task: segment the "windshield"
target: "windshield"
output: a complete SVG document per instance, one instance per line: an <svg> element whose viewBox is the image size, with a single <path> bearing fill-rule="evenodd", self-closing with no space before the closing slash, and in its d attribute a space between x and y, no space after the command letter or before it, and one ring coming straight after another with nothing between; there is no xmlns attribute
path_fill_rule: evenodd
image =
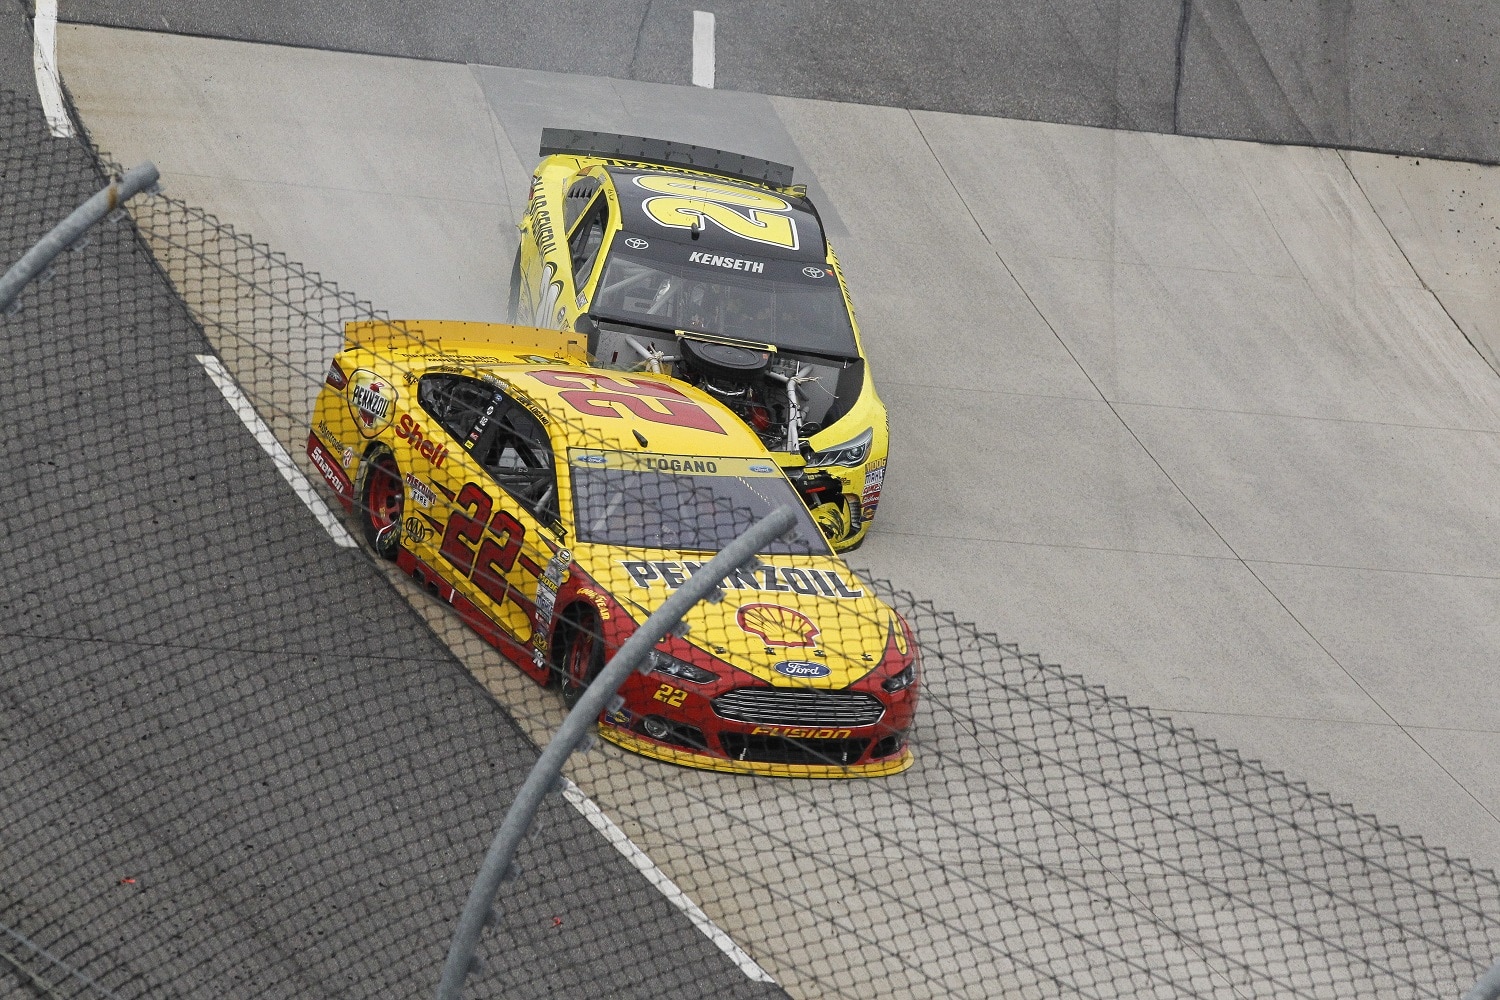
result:
<svg viewBox="0 0 1500 1000"><path fill-rule="evenodd" d="M792 505L798 518L790 532L765 546L761 554L828 555L828 544L792 487L771 460L659 455L573 449L569 453L577 537L581 542L696 552L718 552L779 506Z"/></svg>
<svg viewBox="0 0 1500 1000"><path fill-rule="evenodd" d="M798 261L748 256L729 256L657 238L616 237L590 312L596 317L666 329L685 330L843 358L857 357L852 326L838 280L827 267Z"/></svg>

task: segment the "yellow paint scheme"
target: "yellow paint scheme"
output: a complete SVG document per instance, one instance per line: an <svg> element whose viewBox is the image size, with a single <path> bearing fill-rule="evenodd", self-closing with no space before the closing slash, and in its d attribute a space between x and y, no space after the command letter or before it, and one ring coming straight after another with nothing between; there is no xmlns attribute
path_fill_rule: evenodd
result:
<svg viewBox="0 0 1500 1000"><path fill-rule="evenodd" d="M556 153L541 160L534 173L530 200L520 222L518 321L571 332L592 301L613 240L622 227L618 198L605 165L629 166L658 171L668 185L673 177L690 178L709 184L725 181L721 176L685 168ZM872 487L877 501L888 457L889 435L886 410L875 389L847 285L834 249L828 244L825 265L837 279L848 312L858 353L865 363L861 389L850 411L806 440L814 454L835 448L870 430L873 436L863 465L851 466L806 465L808 472L827 472L841 483L845 510L813 510L814 517L837 551L849 551L863 542L869 531L874 508L865 495ZM576 286L569 255L568 232L564 232L566 189L571 183L585 177L597 178L600 188L593 198L605 198L612 204L611 220L589 274ZM806 196L802 185L784 188L737 180L723 186L741 192L740 205L755 205L754 194L763 190L767 201L779 201L771 192L798 197ZM801 456L776 452L776 460L789 470L805 466ZM847 508L850 504L861 511L859 528L849 531ZM575 216L574 224L589 217L587 207Z"/></svg>
<svg viewBox="0 0 1500 1000"><path fill-rule="evenodd" d="M366 370L385 377L396 393L395 411L379 434L359 429L347 395L325 387L314 406L313 428L329 427L336 438L329 447L353 448L353 462L345 470L355 483L366 448L378 440L392 449L400 469L456 493L466 481L490 482L488 474L450 438L440 465L394 433L399 413L410 415L427 431L438 427L415 403L416 380L427 371L455 371L492 380L550 418L555 456L566 456L570 448L632 453L643 451L634 432L648 432L651 454L763 459L770 457L755 434L708 394L668 376L592 369L582 366L571 334L502 324L403 321L390 324L350 324L339 361L346 374ZM808 616L831 641L818 643L830 672L826 678L798 681L804 686L842 690L879 664L894 617L882 601L866 593L853 597L730 589L729 594L747 604L770 601ZM563 398L569 387L542 383L528 373L567 371L577 386L609 390L613 382L663 386L686 397L714 418L722 433L633 419L617 419L581 412ZM666 580L639 586L624 566L634 561L707 560L700 554L573 543L573 561L625 603L654 610L672 592ZM739 627L725 627L719 606L703 601L684 617L694 635L725 634L718 656L769 684L787 684L772 665L788 657L787 647L767 646ZM863 591L841 558L830 556L765 556L766 564L835 574L846 589ZM465 591L465 596L516 626L513 632L522 642L530 639L530 624L514 618L514 605L499 609L483 593ZM568 475L559 475L557 485L563 524L571 524L572 499ZM423 558L436 557L437 536L420 543L404 542Z"/></svg>
<svg viewBox="0 0 1500 1000"><path fill-rule="evenodd" d="M825 778L857 778L886 776L900 773L912 767L914 757L909 747L897 756L864 765L794 765L733 760L662 745L639 737L625 729L604 722L599 725L599 737L624 749L650 758L697 769L728 773L772 777Z"/></svg>

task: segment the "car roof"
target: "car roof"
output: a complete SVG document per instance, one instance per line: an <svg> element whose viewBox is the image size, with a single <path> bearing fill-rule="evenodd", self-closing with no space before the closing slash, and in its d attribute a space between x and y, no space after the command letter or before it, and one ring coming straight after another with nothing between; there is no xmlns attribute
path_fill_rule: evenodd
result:
<svg viewBox="0 0 1500 1000"><path fill-rule="evenodd" d="M809 199L782 190L728 178L663 167L634 167L607 165L605 171L613 185L621 214L622 229L626 234L648 239L668 238L691 246L696 250L742 256L751 253L782 259L819 263L826 260L827 250L821 222ZM721 188L736 189L760 195L772 195L787 204L787 210L776 213L791 218L797 237L797 248L759 244L710 223L694 240L685 231L665 228L648 215L643 207L648 199L662 196L662 192L640 186L638 178L669 176ZM747 209L738 209L739 214L745 214Z"/></svg>
<svg viewBox="0 0 1500 1000"><path fill-rule="evenodd" d="M770 456L761 441L739 418L705 392L666 376L560 364L484 365L465 372L495 382L547 424L554 446L678 455L755 458ZM454 368L436 357L430 371L452 372ZM644 447L636 433L647 439Z"/></svg>

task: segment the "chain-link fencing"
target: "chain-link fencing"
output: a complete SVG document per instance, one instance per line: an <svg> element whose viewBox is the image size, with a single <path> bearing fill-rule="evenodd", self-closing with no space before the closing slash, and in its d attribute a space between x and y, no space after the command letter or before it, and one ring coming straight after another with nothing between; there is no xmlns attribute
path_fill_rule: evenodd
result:
<svg viewBox="0 0 1500 1000"><path fill-rule="evenodd" d="M130 216L69 255L0 328L11 357L2 391L15 415L3 472L21 504L5 553L6 648L0 665L0 955L23 988L57 996L431 995L469 882L513 792L593 668L710 550L741 531L789 487L729 446L690 477L646 458L685 458L668 444L703 440L662 417L719 419L702 401L633 371L578 377L566 338L539 338L523 352L476 348L476 329L396 322L168 193L133 201ZM469 996L951 997L1458 996L1500 951L1500 880L878 582L858 578L795 532L693 615L606 715L597 749L575 757L503 886ZM89 150L48 138L38 108L3 95L4 260L11 261L101 182ZM277 448L313 482L363 548L340 547L275 469ZM217 364L266 428L260 445L197 359Z"/></svg>

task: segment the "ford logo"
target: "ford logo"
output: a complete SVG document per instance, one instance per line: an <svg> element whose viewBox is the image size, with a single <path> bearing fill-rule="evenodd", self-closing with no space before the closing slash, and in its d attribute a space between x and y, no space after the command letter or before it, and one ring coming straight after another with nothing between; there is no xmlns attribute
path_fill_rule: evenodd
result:
<svg viewBox="0 0 1500 1000"><path fill-rule="evenodd" d="M761 463L748 465L749 471L757 473L769 473L774 471L774 467L772 465Z"/></svg>
<svg viewBox="0 0 1500 1000"><path fill-rule="evenodd" d="M587 464L595 464L600 465L607 464L607 460L604 456L595 454L586 454L578 457L578 461Z"/></svg>
<svg viewBox="0 0 1500 1000"><path fill-rule="evenodd" d="M798 660L789 660L776 663L773 669L785 676L802 679L822 678L828 676L831 672L829 667L822 663Z"/></svg>

